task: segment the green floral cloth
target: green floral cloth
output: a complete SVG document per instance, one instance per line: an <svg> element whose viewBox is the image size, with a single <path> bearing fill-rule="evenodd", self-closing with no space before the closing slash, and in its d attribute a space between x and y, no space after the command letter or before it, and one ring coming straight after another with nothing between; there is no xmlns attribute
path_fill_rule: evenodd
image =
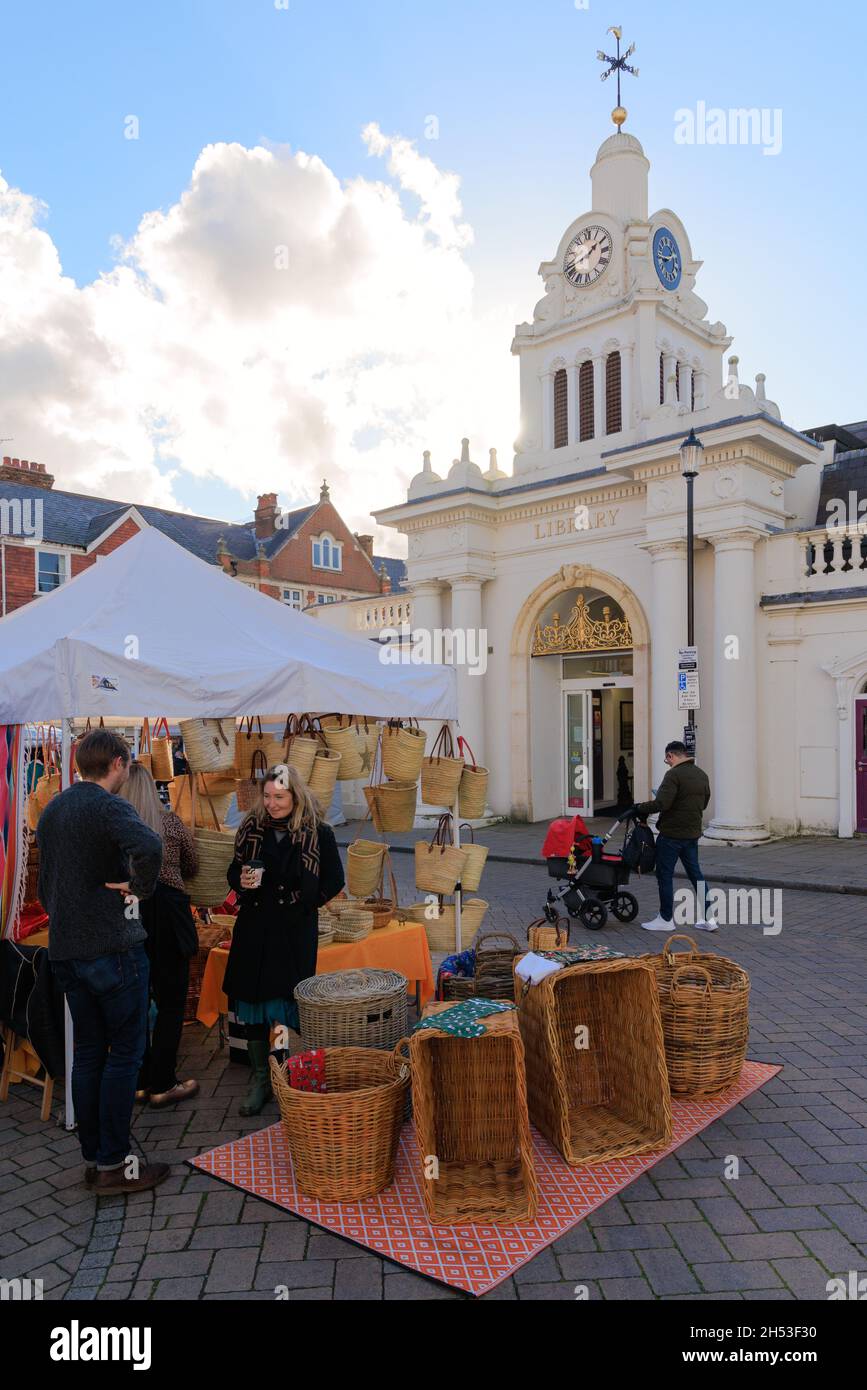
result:
<svg viewBox="0 0 867 1390"><path fill-rule="evenodd" d="M625 958L625 953L616 951L604 945L587 944L573 948L539 952L545 959L557 961L565 966L591 961Z"/></svg>
<svg viewBox="0 0 867 1390"><path fill-rule="evenodd" d="M517 1008L513 1003L494 1001L481 998L475 998L457 1003L451 1008L422 1019L416 1024L413 1031L429 1028L445 1032L458 1037L471 1038L483 1035L485 1029L478 1020L495 1013L513 1011Z"/></svg>

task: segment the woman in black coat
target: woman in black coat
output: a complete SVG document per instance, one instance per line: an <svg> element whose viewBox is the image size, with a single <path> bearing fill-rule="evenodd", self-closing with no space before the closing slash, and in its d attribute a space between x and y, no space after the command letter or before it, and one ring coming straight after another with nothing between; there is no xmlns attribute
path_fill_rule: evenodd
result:
<svg viewBox="0 0 867 1390"><path fill-rule="evenodd" d="M240 1114L258 1115L271 1094L268 1058L271 1025L278 1024L298 1030L298 1014L293 995L298 982L315 974L318 942L318 908L341 892L345 879L333 831L324 821L322 808L292 767L280 765L269 770L264 778L261 804L243 820L236 837L234 858L226 878L241 900L223 987L240 1022L245 1024L253 1078Z"/></svg>

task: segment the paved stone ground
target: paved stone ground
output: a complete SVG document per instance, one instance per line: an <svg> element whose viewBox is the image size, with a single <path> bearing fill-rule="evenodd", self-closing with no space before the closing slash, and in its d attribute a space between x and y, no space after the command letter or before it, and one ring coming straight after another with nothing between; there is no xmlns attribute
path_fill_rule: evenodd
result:
<svg viewBox="0 0 867 1390"><path fill-rule="evenodd" d="M781 934L767 937L758 926L728 926L707 943L745 964L752 977L750 1057L785 1067L768 1085L628 1187L487 1297L506 1299L575 1299L575 1284L587 1284L590 1299L825 1299L827 1279L867 1267L867 905L862 898L785 890ZM56 1125L40 1122L35 1089L17 1085L0 1112L0 1277L40 1277L48 1299L273 1299L276 1285L288 1285L291 1299L435 1299L464 1297L188 1168L183 1160L277 1119L273 1102L261 1117L244 1121L237 1113L246 1075L218 1049L216 1034L193 1024L185 1033L181 1074L198 1076L203 1090L195 1103L168 1111L140 1111L134 1134L148 1156L172 1162L172 1176L156 1193L96 1200L84 1188L77 1140ZM519 864L491 864L484 879L491 921L519 933L538 911L548 885L544 872ZM658 948L664 939L615 923L601 937L575 932L578 939L602 939L629 952ZM644 917L657 908L652 881L636 888ZM409 897L410 859L396 855L399 886ZM723 1178L723 1157L734 1154L741 1161L738 1180Z"/></svg>

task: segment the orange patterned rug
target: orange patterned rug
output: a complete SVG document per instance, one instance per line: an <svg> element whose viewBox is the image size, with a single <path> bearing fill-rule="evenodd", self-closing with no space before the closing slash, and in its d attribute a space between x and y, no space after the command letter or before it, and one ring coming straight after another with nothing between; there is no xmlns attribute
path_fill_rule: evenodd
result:
<svg viewBox="0 0 867 1390"><path fill-rule="evenodd" d="M763 1085L780 1067L747 1061L737 1084L720 1096L709 1100L673 1102L673 1138L665 1150L590 1167L569 1167L549 1142L533 1131L539 1190L538 1212L534 1221L505 1226L432 1227L426 1216L421 1189L421 1173L413 1126L405 1124L398 1152L394 1185L376 1196L356 1203L328 1204L298 1192L281 1122L189 1160L193 1166L420 1273L476 1296L487 1292L669 1153L678 1148Z"/></svg>

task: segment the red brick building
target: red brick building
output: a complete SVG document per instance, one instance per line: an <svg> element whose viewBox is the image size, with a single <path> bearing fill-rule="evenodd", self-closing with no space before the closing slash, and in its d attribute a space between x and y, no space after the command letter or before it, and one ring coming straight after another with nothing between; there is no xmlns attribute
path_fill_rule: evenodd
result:
<svg viewBox="0 0 867 1390"><path fill-rule="evenodd" d="M234 523L56 490L53 476L41 465L6 456L0 467L0 614L9 613L65 582L148 526L155 526L197 556L266 594L297 608L400 591L406 570L401 560L373 555L372 536L351 533L331 501L327 485L323 483L318 503L286 513L279 511L276 492L260 495L252 522Z"/></svg>

